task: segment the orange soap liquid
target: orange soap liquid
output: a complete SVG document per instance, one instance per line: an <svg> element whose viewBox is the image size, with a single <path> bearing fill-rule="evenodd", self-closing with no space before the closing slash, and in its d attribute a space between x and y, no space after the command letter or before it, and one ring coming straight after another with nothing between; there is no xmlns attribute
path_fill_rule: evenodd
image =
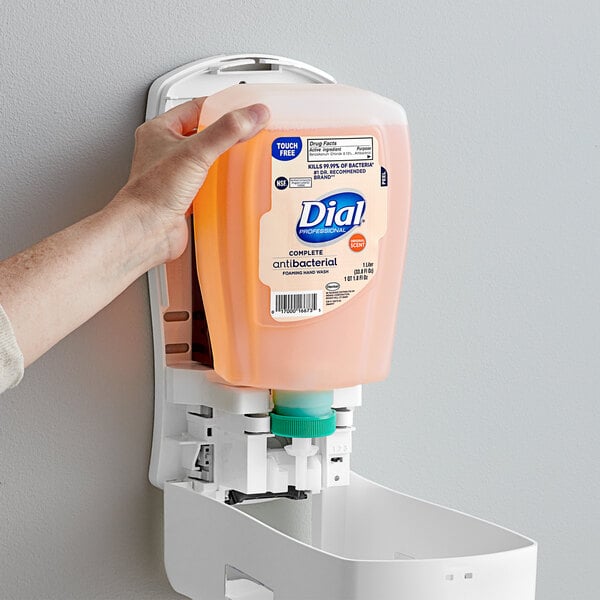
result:
<svg viewBox="0 0 600 600"><path fill-rule="evenodd" d="M265 130L249 141L237 145L220 157L209 171L206 181L194 201L194 227L198 273L210 334L216 372L227 381L236 385L289 390L319 390L345 387L384 379L389 371L408 229L410 196L410 168L408 131L404 124L375 126L330 127L296 130ZM275 138L294 136L360 136L374 136L378 141L379 161L388 171L387 229L379 244L377 271L367 285L347 302L325 314L301 320L283 322L274 320L270 313L270 288L259 279L259 243L261 217L271 209L273 187L271 145Z"/></svg>

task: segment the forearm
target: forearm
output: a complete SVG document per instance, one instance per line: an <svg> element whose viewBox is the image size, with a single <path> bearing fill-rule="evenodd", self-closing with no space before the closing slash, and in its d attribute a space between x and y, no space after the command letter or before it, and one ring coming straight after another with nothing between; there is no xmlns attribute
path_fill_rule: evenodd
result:
<svg viewBox="0 0 600 600"><path fill-rule="evenodd" d="M159 263L165 252L161 236L145 231L135 204L118 198L101 211L43 240L34 246L0 263L0 301L10 319L27 366L60 340L108 304L146 270Z"/></svg>

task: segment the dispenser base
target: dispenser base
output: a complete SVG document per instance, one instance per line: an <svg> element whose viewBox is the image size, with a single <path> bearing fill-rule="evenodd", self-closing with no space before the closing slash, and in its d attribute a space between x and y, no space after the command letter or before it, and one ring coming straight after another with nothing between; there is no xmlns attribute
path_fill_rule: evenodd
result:
<svg viewBox="0 0 600 600"><path fill-rule="evenodd" d="M165 563L168 577L175 590L195 600L372 600L535 600L537 546L533 541L500 527L470 516L395 492L352 473L349 486L327 489L305 501L277 500L273 502L310 503L311 517L310 543L279 531L274 526L194 490L194 482L165 483Z"/></svg>

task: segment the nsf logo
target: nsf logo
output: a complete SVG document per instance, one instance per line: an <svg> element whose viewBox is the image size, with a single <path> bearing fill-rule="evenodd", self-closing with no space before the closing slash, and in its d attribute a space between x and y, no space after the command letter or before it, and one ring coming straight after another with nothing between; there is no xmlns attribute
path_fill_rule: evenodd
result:
<svg viewBox="0 0 600 600"><path fill-rule="evenodd" d="M283 190L287 188L289 183L287 178L283 177L279 177L275 179L275 187L279 190Z"/></svg>

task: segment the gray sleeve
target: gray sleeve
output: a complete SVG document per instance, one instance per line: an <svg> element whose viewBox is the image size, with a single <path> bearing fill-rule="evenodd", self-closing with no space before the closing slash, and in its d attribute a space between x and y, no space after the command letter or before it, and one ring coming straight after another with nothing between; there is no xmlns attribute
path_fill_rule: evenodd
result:
<svg viewBox="0 0 600 600"><path fill-rule="evenodd" d="M21 381L24 371L24 359L21 351L18 345L13 329L7 316L0 304L0 394L6 390L17 385Z"/></svg>

